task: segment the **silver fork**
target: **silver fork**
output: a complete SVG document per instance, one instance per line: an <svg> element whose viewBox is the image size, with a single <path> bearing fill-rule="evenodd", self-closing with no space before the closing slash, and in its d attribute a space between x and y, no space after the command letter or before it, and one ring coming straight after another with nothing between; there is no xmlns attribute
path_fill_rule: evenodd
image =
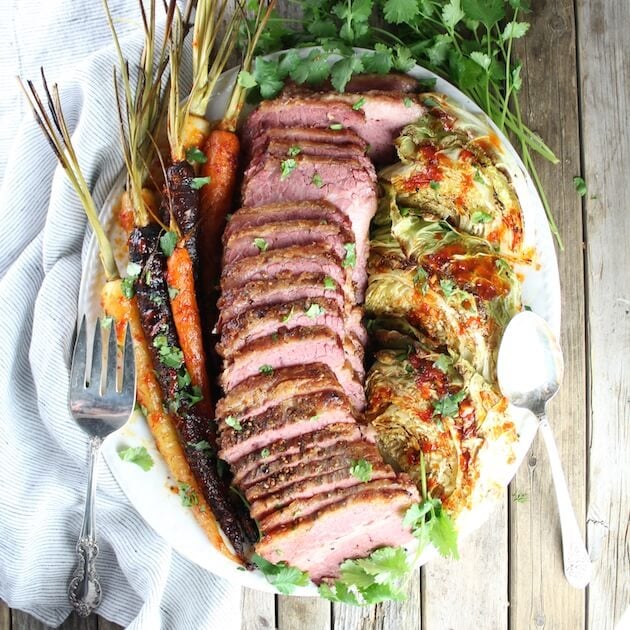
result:
<svg viewBox="0 0 630 630"><path fill-rule="evenodd" d="M127 327L125 337L122 364L122 369L118 369L118 346L114 327L111 322L107 327L97 320L92 349L89 354L86 321L83 317L73 352L70 389L70 409L75 420L89 436L89 457L88 484L81 533L76 547L78 562L68 589L70 603L80 616L87 616L100 604L102 592L96 569L95 562L99 550L95 533L94 504L98 463L101 445L105 437L124 426L132 413L135 400L135 366L131 335Z"/></svg>

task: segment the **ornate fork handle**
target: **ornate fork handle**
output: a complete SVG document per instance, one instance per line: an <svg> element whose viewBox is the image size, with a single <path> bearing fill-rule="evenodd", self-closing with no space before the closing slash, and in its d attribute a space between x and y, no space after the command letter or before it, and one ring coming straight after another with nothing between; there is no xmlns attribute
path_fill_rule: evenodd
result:
<svg viewBox="0 0 630 630"><path fill-rule="evenodd" d="M98 437L92 437L89 442L89 460L88 483L83 520L80 537L77 543L76 549L79 560L68 588L68 594L70 602L78 614L83 617L87 617L100 603L102 594L100 582L96 570L95 562L99 551L95 535L94 512L94 501L96 485L96 471L102 440Z"/></svg>

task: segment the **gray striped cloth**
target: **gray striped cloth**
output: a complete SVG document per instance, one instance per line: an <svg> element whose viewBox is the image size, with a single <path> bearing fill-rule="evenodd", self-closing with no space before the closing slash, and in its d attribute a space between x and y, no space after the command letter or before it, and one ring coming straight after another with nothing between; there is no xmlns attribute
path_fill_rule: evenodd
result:
<svg viewBox="0 0 630 630"><path fill-rule="evenodd" d="M59 82L65 110L82 167L97 204L103 202L123 162L117 148L117 130L111 76L115 58L101 3L87 0L4 0L0 32L0 179L0 459L0 596L9 606L29 612L47 624L58 626L70 612L66 590L75 562L75 546L81 522L87 467L87 438L71 419L67 402L72 335L76 317L82 246L87 228L81 205L34 121L27 112L12 75L36 79L40 64L46 68L49 80ZM98 563L104 594L99 615L130 628L227 629L240 627L240 589L181 558L144 522L126 498L104 463L100 463L97 499L97 526L101 550ZM114 14L122 18L117 24L127 56L136 60L141 42L136 0L109 0Z"/></svg>

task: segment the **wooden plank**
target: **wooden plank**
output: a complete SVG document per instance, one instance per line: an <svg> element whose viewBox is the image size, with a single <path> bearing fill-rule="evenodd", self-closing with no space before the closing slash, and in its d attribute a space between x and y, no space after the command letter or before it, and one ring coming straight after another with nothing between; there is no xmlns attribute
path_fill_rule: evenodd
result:
<svg viewBox="0 0 630 630"><path fill-rule="evenodd" d="M475 630L479 628L507 628L508 614L508 535L506 502L504 498L498 504L485 525L460 543L460 560L439 558L426 565L423 569L422 628L428 630Z"/></svg>
<svg viewBox="0 0 630 630"><path fill-rule="evenodd" d="M277 626L278 630L299 630L307 628L313 628L319 630L330 630L331 626L331 604L327 601L319 598L278 596L277 603Z"/></svg>
<svg viewBox="0 0 630 630"><path fill-rule="evenodd" d="M97 624L98 630L122 630L123 626L121 626L113 622L107 620L102 617L98 616L97 620Z"/></svg>
<svg viewBox="0 0 630 630"><path fill-rule="evenodd" d="M14 630L49 630L51 627L41 622L26 612L15 609L11 609L11 628ZM58 628L58 630L97 630L97 619L96 615L92 615L87 618L82 618L73 612Z"/></svg>
<svg viewBox="0 0 630 630"><path fill-rule="evenodd" d="M333 630L418 630L421 626L421 603L420 572L416 569L406 586L407 599L403 602L386 602L374 606L356 607L343 604L333 604Z"/></svg>
<svg viewBox="0 0 630 630"><path fill-rule="evenodd" d="M572 0L538 1L532 3L532 12L526 16L533 24L519 51L526 70L522 100L524 120L547 141L561 160L556 167L539 158L536 163L566 249L558 253L562 290L562 344L565 361L565 376L561 392L548 409L579 524L585 521L586 442L584 304L582 230L580 199L571 180L580 170L574 7ZM542 441L536 439L526 462L519 471L512 486L512 492L527 496L524 503L511 502L510 519L511 554L510 573L510 628L585 628L585 592L572 589L564 579L557 508L548 462Z"/></svg>
<svg viewBox="0 0 630 630"><path fill-rule="evenodd" d="M275 598L273 594L254 590L243 587L242 594L242 603L241 607L242 617L242 622L241 626L242 630L272 630L276 628L275 605Z"/></svg>
<svg viewBox="0 0 630 630"><path fill-rule="evenodd" d="M577 5L583 147L583 174L589 188L585 202L585 230L587 241L588 335L590 342L589 484L587 502L589 552L594 562L595 574L588 593L588 629L599 630L627 627L630 614L630 571L628 517L630 510L630 433L627 428L630 415L630 377L627 353L630 343L630 255L627 240L630 233L630 204L628 200L628 179L630 159L630 133L627 126L630 113L630 40L626 29L630 19L630 5L627 0L578 0ZM620 620L626 612L625 624Z"/></svg>
<svg viewBox="0 0 630 630"><path fill-rule="evenodd" d="M4 601L0 599L0 630L11 630L11 612L8 606Z"/></svg>

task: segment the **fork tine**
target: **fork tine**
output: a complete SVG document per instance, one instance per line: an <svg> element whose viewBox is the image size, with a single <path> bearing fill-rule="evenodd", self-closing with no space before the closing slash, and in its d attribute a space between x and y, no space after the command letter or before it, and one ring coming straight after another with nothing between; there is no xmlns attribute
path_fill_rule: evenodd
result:
<svg viewBox="0 0 630 630"><path fill-rule="evenodd" d="M71 368L71 389L75 390L79 388L84 388L86 384L86 360L87 344L86 319L84 315L81 320L77 337L75 342L72 359Z"/></svg>
<svg viewBox="0 0 630 630"><path fill-rule="evenodd" d="M131 395L135 397L135 386L136 382L135 365L135 359L133 347L133 339L129 325L127 324L125 331L124 352L123 372L122 393L126 395Z"/></svg>
<svg viewBox="0 0 630 630"><path fill-rule="evenodd" d="M101 386L101 378L103 363L102 333L99 319L95 325L91 362L91 366L89 371L88 382L89 387L92 388L96 387L100 392Z"/></svg>
<svg viewBox="0 0 630 630"><path fill-rule="evenodd" d="M104 386L110 392L118 391L117 367L118 363L117 359L118 353L118 345L115 324L113 321L102 331L108 336L107 357L107 371ZM103 328L102 321L100 326Z"/></svg>

